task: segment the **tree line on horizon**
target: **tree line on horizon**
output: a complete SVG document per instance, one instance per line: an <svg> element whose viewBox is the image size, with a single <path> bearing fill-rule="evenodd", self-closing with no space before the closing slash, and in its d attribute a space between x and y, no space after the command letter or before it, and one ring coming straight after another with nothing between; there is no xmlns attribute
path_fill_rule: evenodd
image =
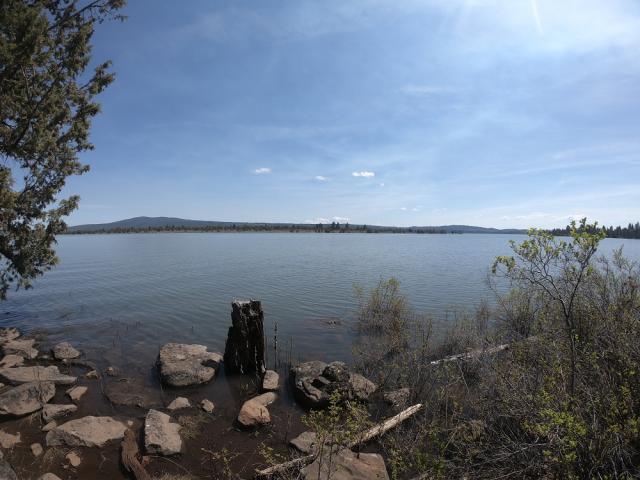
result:
<svg viewBox="0 0 640 480"><path fill-rule="evenodd" d="M591 227L605 232L608 238L638 239L640 239L640 222L636 222L635 224L630 223L625 227L619 226L613 227L614 226L605 227L607 226L599 227ZM571 228L569 225L563 228L558 228L550 230L550 233L555 236L568 236Z"/></svg>

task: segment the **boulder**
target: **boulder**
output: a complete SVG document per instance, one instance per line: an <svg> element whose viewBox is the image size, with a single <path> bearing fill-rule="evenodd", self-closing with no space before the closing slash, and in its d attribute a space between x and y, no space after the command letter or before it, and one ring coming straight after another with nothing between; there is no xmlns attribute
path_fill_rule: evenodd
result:
<svg viewBox="0 0 640 480"><path fill-rule="evenodd" d="M2 360L0 360L0 368L9 368L18 366L22 366L24 363L24 357L19 355L11 354L4 356Z"/></svg>
<svg viewBox="0 0 640 480"><path fill-rule="evenodd" d="M266 407L272 403L277 399L277 395L272 392L268 392L253 398L244 403L237 418L239 424L247 428L252 428L271 423L271 418L269 412Z"/></svg>
<svg viewBox="0 0 640 480"><path fill-rule="evenodd" d="M294 386L294 394L297 401L307 408L322 408L328 405L329 401L329 395L313 385L314 380L321 376L327 365L325 362L317 361L311 361L302 363L291 369L291 374L293 378Z"/></svg>
<svg viewBox="0 0 640 480"><path fill-rule="evenodd" d="M13 339L15 340L10 340L4 343L2 347L3 353L6 355L13 354L22 356L29 359L35 359L38 355L38 350L34 348L35 340L33 339Z"/></svg>
<svg viewBox="0 0 640 480"><path fill-rule="evenodd" d="M30 366L28 367L17 367L0 369L0 377L2 377L11 383L15 384L19 384L37 381L51 381L57 384L66 385L76 383L77 377L61 374L57 366Z"/></svg>
<svg viewBox="0 0 640 480"><path fill-rule="evenodd" d="M82 396L87 392L88 388L85 386L74 386L66 391L67 396L73 401L79 401Z"/></svg>
<svg viewBox="0 0 640 480"><path fill-rule="evenodd" d="M37 479L39 480L61 480L58 476L52 473L46 473L44 474Z"/></svg>
<svg viewBox="0 0 640 480"><path fill-rule="evenodd" d="M9 341L14 340L20 337L20 333L18 329L14 327L4 327L0 329L0 344L4 344Z"/></svg>
<svg viewBox="0 0 640 480"><path fill-rule="evenodd" d="M359 374L355 373L350 373L349 380L351 396L359 400L364 401L368 400L371 394L376 390L377 386L372 382L363 376Z"/></svg>
<svg viewBox="0 0 640 480"><path fill-rule="evenodd" d="M214 411L215 407L213 403L209 400L207 399L203 399L200 404L200 405L202 409L203 410L208 413L212 413Z"/></svg>
<svg viewBox="0 0 640 480"><path fill-rule="evenodd" d="M42 445L39 443L34 443L30 445L30 450L31 448L32 453L35 457L39 457L43 452L44 451Z"/></svg>
<svg viewBox="0 0 640 480"><path fill-rule="evenodd" d="M228 331L224 354L225 368L227 372L243 374L254 373L262 374L265 370L264 353L264 316L260 301L250 300L234 300L232 304L232 325Z"/></svg>
<svg viewBox="0 0 640 480"><path fill-rule="evenodd" d="M272 370L267 370L264 375L262 383L262 391L277 391L279 388L279 374Z"/></svg>
<svg viewBox="0 0 640 480"><path fill-rule="evenodd" d="M392 409L397 411L401 410L407 406L410 396L411 392L409 388L402 388L400 389L384 393L383 398L384 402L389 405Z"/></svg>
<svg viewBox="0 0 640 480"><path fill-rule="evenodd" d="M32 382L26 383L0 394L0 415L10 415L19 416L31 413L41 409L55 394L55 384L52 382Z"/></svg>
<svg viewBox="0 0 640 480"><path fill-rule="evenodd" d="M77 411L77 406L71 404L67 405L49 404L45 404L42 410L42 415L43 421L47 423L53 420L61 418Z"/></svg>
<svg viewBox="0 0 640 480"><path fill-rule="evenodd" d="M159 406L163 405L159 392L153 389L147 388L144 384L142 380L123 378L116 382L112 382L105 386L104 392L108 400L114 405L129 406L133 406L147 409L155 406Z"/></svg>
<svg viewBox="0 0 640 480"><path fill-rule="evenodd" d="M320 458L320 456L313 462L302 469L301 473L302 479L316 480L389 480L384 460L380 454L363 453L357 454L348 449L343 449L333 455L330 462L328 458Z"/></svg>
<svg viewBox="0 0 640 480"><path fill-rule="evenodd" d="M49 431L46 436L46 440L47 446L59 446L63 445L70 446L102 447L107 443L114 440L119 440L123 438L124 432L128 427L126 424L111 417L103 416L104 417L87 416L82 418L69 421Z"/></svg>
<svg viewBox="0 0 640 480"><path fill-rule="evenodd" d="M316 432L310 431L306 431L289 441L290 445L297 449L299 451L304 454L312 454L316 452L318 447L317 442L317 436Z"/></svg>
<svg viewBox="0 0 640 480"><path fill-rule="evenodd" d="M176 410L181 409L188 408L192 407L188 399L184 397L176 397L167 407L168 410Z"/></svg>
<svg viewBox="0 0 640 480"><path fill-rule="evenodd" d="M60 360L65 360L72 359L76 358L80 356L80 352L73 347L69 342L61 342L53 347L52 352L55 359Z"/></svg>
<svg viewBox="0 0 640 480"><path fill-rule="evenodd" d="M145 426L144 430L146 451L150 454L157 454L166 456L180 453L183 443L179 431L181 427L178 423L172 422L170 416L156 410L149 410L145 420Z"/></svg>
<svg viewBox="0 0 640 480"><path fill-rule="evenodd" d="M0 430L0 446L4 449L11 449L17 444L21 442L21 436L20 431L15 435Z"/></svg>
<svg viewBox="0 0 640 480"><path fill-rule="evenodd" d="M213 378L223 357L218 353L207 352L207 347L200 345L193 345L169 343L163 346L160 350L158 361L158 365L162 382L168 385L178 387L201 384L209 381Z"/></svg>
<svg viewBox="0 0 640 480"><path fill-rule="evenodd" d="M336 361L331 363L326 366L321 375L331 382L336 382L345 383L349 381L350 374L347 365L343 362Z"/></svg>

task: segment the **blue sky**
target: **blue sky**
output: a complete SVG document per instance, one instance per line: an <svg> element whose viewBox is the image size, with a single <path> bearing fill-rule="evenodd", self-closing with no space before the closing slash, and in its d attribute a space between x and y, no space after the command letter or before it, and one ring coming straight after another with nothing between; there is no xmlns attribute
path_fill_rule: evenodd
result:
<svg viewBox="0 0 640 480"><path fill-rule="evenodd" d="M88 174L70 180L66 192L81 194L81 208L68 219L70 224L110 221L140 215L240 221L343 222L394 225L433 225L457 223L503 227L553 226L566 224L570 217L587 216L609 225L640 221L640 2L633 0L526 0L216 1L158 2L129 0L127 21L99 25L95 38L95 60L111 59L118 79L100 98L104 112L93 122L92 139L97 148L81 157L93 167Z"/></svg>

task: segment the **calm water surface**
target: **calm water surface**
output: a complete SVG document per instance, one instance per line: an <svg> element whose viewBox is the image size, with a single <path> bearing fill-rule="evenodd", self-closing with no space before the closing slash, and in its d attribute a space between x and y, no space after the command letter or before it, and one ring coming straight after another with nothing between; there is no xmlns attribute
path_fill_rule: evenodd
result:
<svg viewBox="0 0 640 480"><path fill-rule="evenodd" d="M71 340L102 363L151 366L161 344L171 341L201 343L222 352L230 319L230 302L235 298L255 298L263 301L267 334L272 337L276 322L280 347L293 340L294 358L348 359L351 339L350 330L355 306L354 283L370 289L380 279L396 277L415 311L432 315L436 332L445 329L453 311L473 308L481 299L491 297L484 281L494 256L509 252L507 241L524 237L501 235L440 235L217 233L179 233L169 234L85 235L60 237L58 248L61 264L36 282L33 289L10 294L9 300L2 305L2 325L18 325L25 330L46 332L48 341ZM627 256L640 260L640 241L607 239L600 248L604 255L623 244Z"/></svg>

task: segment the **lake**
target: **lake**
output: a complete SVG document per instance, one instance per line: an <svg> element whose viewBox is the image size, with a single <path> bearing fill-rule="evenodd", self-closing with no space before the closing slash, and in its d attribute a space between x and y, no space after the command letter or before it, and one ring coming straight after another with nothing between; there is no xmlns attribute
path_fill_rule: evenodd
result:
<svg viewBox="0 0 640 480"><path fill-rule="evenodd" d="M303 359L348 360L350 355L351 327L356 304L354 284L370 289L380 279L396 277L415 312L432 315L436 335L446 329L454 311L471 310L484 298L491 298L485 279L494 256L509 253L508 239L522 240L523 236L476 234L448 235L234 233L159 233L155 234L93 235L61 236L57 249L61 262L57 267L36 282L30 291L10 292L8 301L2 304L2 325L15 325L26 331L46 333L46 344L68 339L87 353L95 361L146 370L154 362L159 346L169 341L206 344L213 351L223 351L230 320L230 302L235 298L253 298L263 301L267 337L273 337L276 324L280 347L293 343L293 357ZM640 260L640 240L606 239L600 248L604 255L623 244L628 257Z"/></svg>

